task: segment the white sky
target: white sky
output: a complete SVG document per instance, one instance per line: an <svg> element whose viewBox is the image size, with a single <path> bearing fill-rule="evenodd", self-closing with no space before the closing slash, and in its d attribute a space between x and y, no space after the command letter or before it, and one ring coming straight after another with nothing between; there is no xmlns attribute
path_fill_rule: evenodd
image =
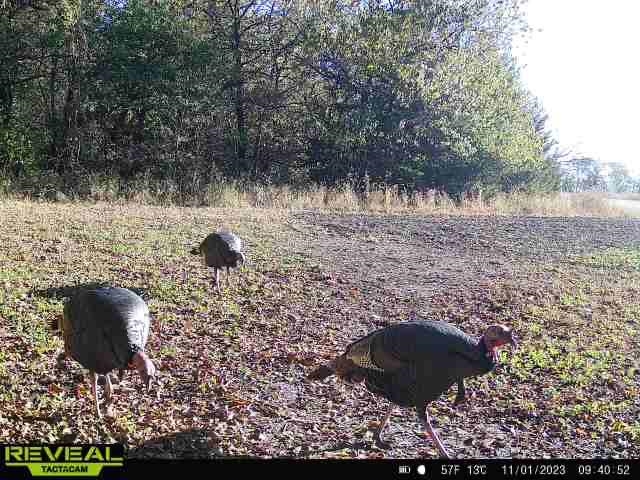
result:
<svg viewBox="0 0 640 480"><path fill-rule="evenodd" d="M549 116L549 126L556 131L556 137L562 146L606 162L615 161L623 163L636 175L640 172L640 39L637 34L640 17L640 1L631 0L529 0L526 10L530 26L536 29L526 44L519 44L516 52L525 82L534 95L540 98Z"/></svg>

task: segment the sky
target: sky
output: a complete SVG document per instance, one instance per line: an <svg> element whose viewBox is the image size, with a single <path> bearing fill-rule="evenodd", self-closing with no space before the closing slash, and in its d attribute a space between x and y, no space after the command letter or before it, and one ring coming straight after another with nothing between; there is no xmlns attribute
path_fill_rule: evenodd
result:
<svg viewBox="0 0 640 480"><path fill-rule="evenodd" d="M632 0L528 0L526 11L529 24L534 30L526 43L518 42L515 52L521 66L523 78L529 90L540 99L549 117L549 126L553 129L560 144L576 153L592 157L604 162L619 162L625 164L634 175L640 174L640 40L637 31L640 14L640 2Z"/></svg>

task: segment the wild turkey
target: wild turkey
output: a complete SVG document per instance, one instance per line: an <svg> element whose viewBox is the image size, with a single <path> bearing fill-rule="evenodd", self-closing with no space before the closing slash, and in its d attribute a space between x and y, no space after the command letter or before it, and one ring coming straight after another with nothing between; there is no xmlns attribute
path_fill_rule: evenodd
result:
<svg viewBox="0 0 640 480"><path fill-rule="evenodd" d="M395 406L416 408L417 414L442 456L449 458L449 454L432 427L427 409L429 403L448 390L454 383L458 385L457 403L464 399L464 379L489 373L494 369L498 361L497 348L506 344L518 346L511 329L501 325L490 325L481 338L476 340L454 326L445 322L426 320L416 320L379 329L348 345L344 353L325 365L318 367L307 376L312 380L322 380L334 374L347 382L364 382L368 390L390 401L391 405L374 435L377 444L385 448L389 446L381 439L381 434Z"/></svg>
<svg viewBox="0 0 640 480"><path fill-rule="evenodd" d="M201 255L205 266L214 268L215 289L220 293L219 270L226 267L227 273L227 285L230 280L229 272L230 268L235 268L246 263L246 257L242 251L243 245L239 237L230 232L216 232L207 236L198 247L193 248L190 252L193 255Z"/></svg>
<svg viewBox="0 0 640 480"><path fill-rule="evenodd" d="M148 307L142 298L130 290L117 287L100 287L80 291L65 304L62 317L58 321L57 327L62 333L65 355L79 362L82 366L90 371L92 382L92 391L98 416L102 417L97 396L98 376L105 376L105 402L110 402L113 389L109 376L109 372L118 369L121 379L126 369L136 369L148 391L156 372L155 366L145 352L146 343L149 337L151 316Z"/></svg>

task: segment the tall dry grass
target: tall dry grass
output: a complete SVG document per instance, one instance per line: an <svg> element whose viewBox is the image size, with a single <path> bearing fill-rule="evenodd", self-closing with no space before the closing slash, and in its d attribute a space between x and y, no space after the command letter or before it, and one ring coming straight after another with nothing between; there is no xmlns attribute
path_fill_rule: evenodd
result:
<svg viewBox="0 0 640 480"><path fill-rule="evenodd" d="M621 208L602 193L500 194L488 199L477 195L465 195L458 201L441 192L433 190L408 194L393 186L372 187L366 194L360 194L347 185L333 188L318 185L301 188L234 182L197 183L181 189L175 182L154 180L147 176L125 183L116 177L94 175L84 177L71 188L66 188L61 179L49 178L36 180L31 185L16 185L7 180L0 180L0 197L45 201L131 203L161 206L194 206L241 209L314 210L328 212L354 213L439 215L486 215L624 217L639 217L640 213Z"/></svg>

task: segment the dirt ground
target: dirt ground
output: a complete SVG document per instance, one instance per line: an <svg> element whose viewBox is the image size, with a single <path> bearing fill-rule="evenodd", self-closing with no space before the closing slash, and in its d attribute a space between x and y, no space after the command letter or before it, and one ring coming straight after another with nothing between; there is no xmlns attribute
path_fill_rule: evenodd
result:
<svg viewBox="0 0 640 480"><path fill-rule="evenodd" d="M573 257L618 248L637 248L640 244L640 221L584 218L444 217L377 217L301 214L293 216L288 225L292 232L283 254L295 254L327 267L367 289L375 296L390 292L414 303L416 309L429 311L431 299L436 295L468 292L481 290L490 284L501 282L527 285L529 277L544 267L565 264Z"/></svg>

